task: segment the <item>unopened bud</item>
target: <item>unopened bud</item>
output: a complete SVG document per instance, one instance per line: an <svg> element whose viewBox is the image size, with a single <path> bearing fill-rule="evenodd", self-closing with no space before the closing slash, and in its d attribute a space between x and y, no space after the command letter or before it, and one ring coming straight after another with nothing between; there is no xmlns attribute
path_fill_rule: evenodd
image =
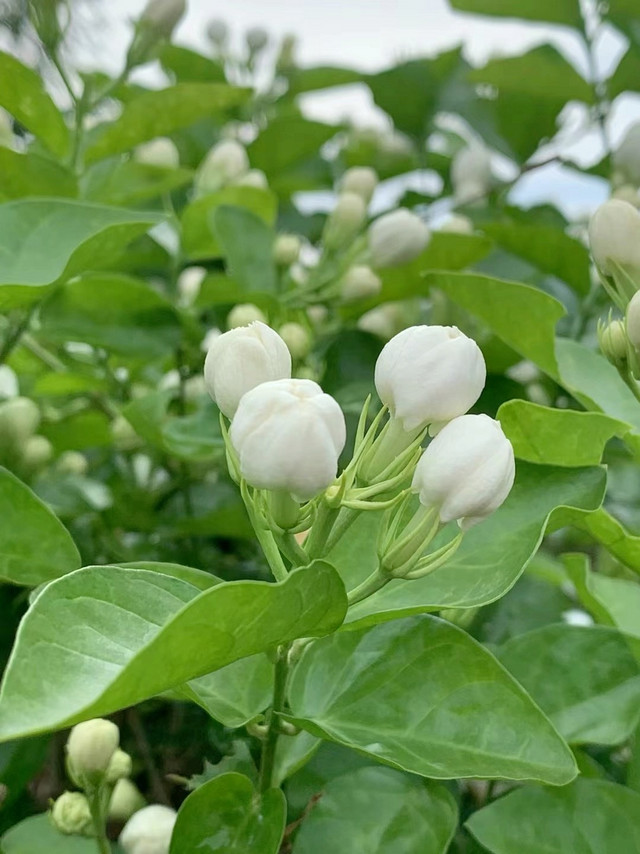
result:
<svg viewBox="0 0 640 854"><path fill-rule="evenodd" d="M353 192L340 193L335 207L327 219L323 234L323 241L326 248L330 250L335 250L347 246L352 242L359 232L366 219L366 206L361 196Z"/></svg>
<svg viewBox="0 0 640 854"><path fill-rule="evenodd" d="M136 812L127 822L119 838L119 843L126 854L169 854L173 830L178 814L171 808L160 805L150 805Z"/></svg>
<svg viewBox="0 0 640 854"><path fill-rule="evenodd" d="M277 265L283 267L288 267L297 261L300 254L301 246L301 240L297 235L289 234L281 234L277 236L274 245L274 260Z"/></svg>
<svg viewBox="0 0 640 854"><path fill-rule="evenodd" d="M138 162L147 165L165 168L177 168L180 162L180 158L178 150L174 142L170 139L166 137L159 137L137 147L134 152L134 159Z"/></svg>
<svg viewBox="0 0 640 854"><path fill-rule="evenodd" d="M382 287L382 281L371 268L365 265L354 265L348 269L341 282L341 293L342 299L346 302L369 298L379 294Z"/></svg>
<svg viewBox="0 0 640 854"><path fill-rule="evenodd" d="M213 19L207 27L207 36L213 43L219 47L225 46L229 36L229 28L225 21L221 19Z"/></svg>
<svg viewBox="0 0 640 854"><path fill-rule="evenodd" d="M16 373L7 365L0 365L0 399L5 399L17 397L19 394L19 385Z"/></svg>
<svg viewBox="0 0 640 854"><path fill-rule="evenodd" d="M376 336L384 340L388 340L396 334L403 324L402 307L397 303L386 303L372 309L361 316L358 320L357 325L360 330Z"/></svg>
<svg viewBox="0 0 640 854"><path fill-rule="evenodd" d="M162 38L168 39L172 35L173 31L186 11L186 0L149 0L141 16L140 23L153 28Z"/></svg>
<svg viewBox="0 0 640 854"><path fill-rule="evenodd" d="M311 338L307 329L300 324L295 322L289 322L282 325L278 331L280 336L287 346L294 362L304 359L308 354L311 348Z"/></svg>
<svg viewBox="0 0 640 854"><path fill-rule="evenodd" d="M113 722L103 719L92 719L85 722L78 724L72 728L66 746L67 756L69 769L75 782L84 786L86 782L93 782L104 777L119 743L119 729Z"/></svg>
<svg viewBox="0 0 640 854"><path fill-rule="evenodd" d="M611 198L627 202L637 208L640 206L640 195L635 187L629 184L623 184L612 191Z"/></svg>
<svg viewBox="0 0 640 854"><path fill-rule="evenodd" d="M492 183L491 154L483 144L475 142L457 152L453 159L451 167L451 178L456 199L462 203L466 203L479 200L490 192Z"/></svg>
<svg viewBox="0 0 640 854"><path fill-rule="evenodd" d="M250 187L262 190L269 190L269 185L267 177L263 171L258 169L251 169L232 182L234 186L239 186Z"/></svg>
<svg viewBox="0 0 640 854"><path fill-rule="evenodd" d="M636 208L624 201L614 199L604 203L594 212L589 225L589 238L591 250L594 260L600 271L607 277L616 273L615 264L630 271L634 270L640 273L640 214Z"/></svg>
<svg viewBox="0 0 640 854"><path fill-rule="evenodd" d="M72 475L80 476L84 476L88 469L88 462L85 456L77 451L70 450L62 453L57 461L57 468L59 472Z"/></svg>
<svg viewBox="0 0 640 854"><path fill-rule="evenodd" d="M352 167L343 174L340 184L340 189L343 193L347 192L357 194L361 197L368 206L378 183L378 175L371 167Z"/></svg>
<svg viewBox="0 0 640 854"><path fill-rule="evenodd" d="M263 50L267 46L269 39L267 31L261 27L252 27L246 33L246 42L251 54L255 54Z"/></svg>
<svg viewBox="0 0 640 854"><path fill-rule="evenodd" d="M640 352L640 291L633 296L628 305L626 315L626 333L631 344L636 350Z"/></svg>
<svg viewBox="0 0 640 854"><path fill-rule="evenodd" d="M22 463L29 473L34 473L46 466L53 456L53 447L50 441L45 437L37 435L29 437L23 445L22 456Z"/></svg>
<svg viewBox="0 0 640 854"><path fill-rule="evenodd" d="M472 234L474 230L473 222L466 216L457 214L452 214L440 227L440 231L445 233L466 234Z"/></svg>
<svg viewBox="0 0 640 854"><path fill-rule="evenodd" d="M105 777L108 783L113 784L122 779L130 776L132 772L132 760L131 756L121 749L119 747L113 754L108 766Z"/></svg>
<svg viewBox="0 0 640 854"><path fill-rule="evenodd" d="M257 321L266 324L267 319L262 310L257 306L248 302L247 304L238 304L232 308L227 317L227 328L231 330L240 327L244 327Z"/></svg>
<svg viewBox="0 0 640 854"><path fill-rule="evenodd" d="M614 320L605 325L598 327L598 338L601 351L610 362L617 366L621 366L626 363L628 355L627 335L625 331L625 325L623 321L618 320Z"/></svg>
<svg viewBox="0 0 640 854"><path fill-rule="evenodd" d="M234 140L223 140L213 147L208 153L199 167L194 180L194 188L198 196L214 192L229 183L236 181L249 170L249 161L245 148L238 142Z"/></svg>
<svg viewBox="0 0 640 854"><path fill-rule="evenodd" d="M207 275L206 268L199 266L192 266L184 269L178 277L177 286L180 304L184 306L192 305L198 297L202 283Z"/></svg>
<svg viewBox="0 0 640 854"><path fill-rule="evenodd" d="M125 777L118 780L114 788L109 805L108 814L109 818L114 821L126 822L137 812L146 806L146 800L135 784L129 779Z"/></svg>
<svg viewBox="0 0 640 854"><path fill-rule="evenodd" d="M130 451L140 446L141 440L133 427L127 419L119 414L111 423L110 427L112 436L116 449L120 451Z"/></svg>
<svg viewBox="0 0 640 854"><path fill-rule="evenodd" d="M430 238L430 232L427 226L417 215L406 209L400 208L384 215L375 220L369 228L368 236L371 259L373 268L383 268L404 265L415 259L426 247Z"/></svg>
<svg viewBox="0 0 640 854"><path fill-rule="evenodd" d="M291 34L286 34L283 38L276 61L276 70L279 72L284 72L289 70L295 66L296 62L296 57L295 57L297 42L295 35Z"/></svg>
<svg viewBox="0 0 640 854"><path fill-rule="evenodd" d="M622 173L624 179L637 185L640 184L640 122L637 122L628 129L617 149L613 155L613 163L617 170Z"/></svg>
<svg viewBox="0 0 640 854"><path fill-rule="evenodd" d="M15 397L0 404L0 443L4 444L5 441L12 443L24 441L35 433L40 423L40 413L36 404L28 398L22 397Z"/></svg>
<svg viewBox="0 0 640 854"><path fill-rule="evenodd" d="M88 836L92 835L93 829L92 818L88 801L84 794L77 792L64 792L54 803L50 814L50 818L53 825L59 832L68 835L75 835Z"/></svg>

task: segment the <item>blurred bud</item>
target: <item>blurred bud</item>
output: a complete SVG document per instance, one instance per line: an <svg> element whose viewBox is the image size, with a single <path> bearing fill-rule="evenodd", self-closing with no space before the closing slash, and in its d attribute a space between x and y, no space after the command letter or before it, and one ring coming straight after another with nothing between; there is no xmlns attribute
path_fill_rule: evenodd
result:
<svg viewBox="0 0 640 854"><path fill-rule="evenodd" d="M341 293L342 299L346 302L369 298L379 294L382 287L382 281L371 268L365 265L354 265L348 269L341 281Z"/></svg>
<svg viewBox="0 0 640 854"><path fill-rule="evenodd" d="M627 181L637 185L640 184L640 122L637 122L628 129L617 149L613 155L613 163L616 169L622 173L623 178Z"/></svg>
<svg viewBox="0 0 640 854"><path fill-rule="evenodd" d="M114 754L119 744L119 729L114 723L105 719L91 719L73 727L68 738L66 747L69 770L75 782L84 788L87 782L92 783L104 777Z"/></svg>
<svg viewBox="0 0 640 854"><path fill-rule="evenodd" d="M314 305L308 307L306 314L313 326L320 326L324 324L329 317L329 309L324 305Z"/></svg>
<svg viewBox="0 0 640 854"><path fill-rule="evenodd" d="M269 186L267 177L263 171L258 169L251 169L232 182L234 186L240 186L251 187L263 190L268 190Z"/></svg>
<svg viewBox="0 0 640 854"><path fill-rule="evenodd" d="M329 486L336 476L338 459L346 440L346 430L344 417L338 403L311 380L287 380L264 383L243 396L231 426L230 439L238 455L242 475L250 485L258 488L289 493L299 502L306 501Z"/></svg>
<svg viewBox="0 0 640 854"><path fill-rule="evenodd" d="M378 182L378 176L374 169L367 167L354 167L347 170L342 177L340 184L340 191L343 193L354 193L360 196L367 206L370 202Z"/></svg>
<svg viewBox="0 0 640 854"><path fill-rule="evenodd" d="M613 276L617 272L615 264L633 274L640 275L640 212L627 202L614 199L604 203L594 212L589 225L589 241L594 260L601 273L606 276Z"/></svg>
<svg viewBox="0 0 640 854"><path fill-rule="evenodd" d="M223 334L221 329L217 327L213 327L207 331L200 345L200 349L205 353L209 351L215 340Z"/></svg>
<svg viewBox="0 0 640 854"><path fill-rule="evenodd" d="M188 306L193 304L198 297L202 283L207 275L207 271L204 267L198 266L191 266L184 269L180 274L177 281L177 287L179 302L182 306Z"/></svg>
<svg viewBox="0 0 640 854"><path fill-rule="evenodd" d="M137 812L146 806L146 800L135 784L130 780L125 777L119 779L116 783L110 801L108 811L108 816L110 820L122 822L126 822Z"/></svg>
<svg viewBox="0 0 640 854"><path fill-rule="evenodd" d="M626 202L637 208L640 206L640 195L635 187L629 184L623 184L615 189L611 194L611 198Z"/></svg>
<svg viewBox="0 0 640 854"><path fill-rule="evenodd" d="M22 450L22 464L29 473L34 473L40 470L50 462L53 456L53 447L50 441L43 436L38 435L29 437L24 443Z"/></svg>
<svg viewBox="0 0 640 854"><path fill-rule="evenodd" d="M17 397L19 394L19 386L16 373L7 365L0 365L0 399L5 399Z"/></svg>
<svg viewBox="0 0 640 854"><path fill-rule="evenodd" d="M25 441L34 434L40 424L40 413L36 404L27 397L14 397L0 404L0 443L13 443Z"/></svg>
<svg viewBox="0 0 640 854"><path fill-rule="evenodd" d="M178 150L174 142L170 139L166 137L159 137L137 147L134 152L134 159L138 162L147 165L165 168L177 168L180 163L180 158Z"/></svg>
<svg viewBox="0 0 640 854"><path fill-rule="evenodd" d="M463 530L477 524L497 509L506 499L514 482L515 466L513 447L501 428L500 423L483 414L460 416L448 423L429 444L417 465L411 489L419 494L420 501L424 506L438 508L440 522L445 523L456 520Z"/></svg>
<svg viewBox="0 0 640 854"><path fill-rule="evenodd" d="M440 232L462 234L472 234L474 231L474 226L472 221L466 216L457 214L452 214L440 227Z"/></svg>
<svg viewBox="0 0 640 854"><path fill-rule="evenodd" d="M278 266L284 267L288 267L297 261L300 254L301 246L301 240L297 235L289 234L281 234L276 237L273 254L275 262Z"/></svg>
<svg viewBox="0 0 640 854"><path fill-rule="evenodd" d="M479 200L490 192L492 186L491 153L481 142L475 141L468 146L459 150L453 158L451 166L451 179L456 199L461 203L473 202Z"/></svg>
<svg viewBox="0 0 640 854"><path fill-rule="evenodd" d="M132 759L130 755L118 747L113 754L107 768L105 778L107 783L114 784L121 779L129 777L132 772Z"/></svg>
<svg viewBox="0 0 640 854"><path fill-rule="evenodd" d="M430 232L427 226L417 215L406 209L400 208L384 215L375 220L369 227L368 236L372 267L377 268L395 267L406 264L415 259L426 247L430 238Z"/></svg>
<svg viewBox="0 0 640 854"><path fill-rule="evenodd" d="M281 73L288 71L295 67L296 63L296 55L297 40L294 34L287 34L283 37L276 61L276 70Z"/></svg>
<svg viewBox="0 0 640 854"><path fill-rule="evenodd" d="M247 304L239 304L233 307L227 317L227 328L231 330L240 327L248 326L252 323L259 321L263 324L267 324L267 319L262 310L257 306L248 302Z"/></svg>
<svg viewBox="0 0 640 854"><path fill-rule="evenodd" d="M636 350L640 352L640 291L633 296L628 305L626 315L626 333L631 344Z"/></svg>
<svg viewBox="0 0 640 854"><path fill-rule="evenodd" d="M402 326L403 322L402 310L398 303L385 303L367 312L360 317L357 323L358 329L376 336L385 340L392 338Z"/></svg>
<svg viewBox="0 0 640 854"><path fill-rule="evenodd" d="M285 343L273 329L258 320L247 326L233 329L215 339L206 356L204 368L205 381L210 395L221 411L229 418L233 418L243 395L265 382L291 377L291 356Z"/></svg>
<svg viewBox="0 0 640 854"><path fill-rule="evenodd" d="M330 250L340 249L352 243L359 232L366 219L366 206L361 196L353 192L339 194L335 207L328 217L323 232L323 242L326 248Z"/></svg>
<svg viewBox="0 0 640 854"><path fill-rule="evenodd" d="M186 10L186 0L149 0L139 19L136 24L134 37L127 54L126 67L130 69L154 58L156 49L165 41L170 39L175 28Z"/></svg>
<svg viewBox="0 0 640 854"><path fill-rule="evenodd" d="M59 472L72 475L83 476L87 473L88 467L88 462L85 456L77 451L70 450L62 453L57 461L57 468Z"/></svg>
<svg viewBox="0 0 640 854"><path fill-rule="evenodd" d="M211 42L219 47L223 47L227 42L229 35L229 28L225 21L221 19L213 19L207 27L207 35Z"/></svg>
<svg viewBox="0 0 640 854"><path fill-rule="evenodd" d="M254 55L262 51L267 46L269 39L267 31L261 27L251 27L246 33L246 43L251 54Z"/></svg>
<svg viewBox="0 0 640 854"><path fill-rule="evenodd" d="M171 808L160 805L152 805L143 808L133 814L125 826L119 838L119 843L125 854L169 854L172 833L178 814Z"/></svg>
<svg viewBox="0 0 640 854"><path fill-rule="evenodd" d="M311 338L307 329L300 324L295 322L289 322L282 325L278 331L280 336L287 346L294 361L299 361L305 358L308 354L311 348Z"/></svg>
<svg viewBox="0 0 640 854"><path fill-rule="evenodd" d="M53 0L29 0L29 13L31 21L39 37L49 52L55 52L62 38L62 32L58 16L58 3Z"/></svg>
<svg viewBox="0 0 640 854"><path fill-rule="evenodd" d="M51 808L50 818L53 825L60 833L67 835L74 835L91 836L93 832L93 823L88 801L84 794L66 791L57 799Z"/></svg>
<svg viewBox="0 0 640 854"><path fill-rule="evenodd" d="M133 427L127 419L123 416L119 414L111 423L110 427L112 436L116 449L120 451L129 451L141 446L141 440Z"/></svg>
<svg viewBox="0 0 640 854"><path fill-rule="evenodd" d="M601 324L598 325L598 339L600 348L603 354L608 360L618 367L622 367L627 362L628 354L628 346L627 335L624 322L619 320L613 320L605 325Z"/></svg>
<svg viewBox="0 0 640 854"><path fill-rule="evenodd" d="M245 148L238 142L234 140L223 140L211 148L199 167L194 180L194 189L197 195L202 195L213 192L245 175L249 169L249 162Z"/></svg>

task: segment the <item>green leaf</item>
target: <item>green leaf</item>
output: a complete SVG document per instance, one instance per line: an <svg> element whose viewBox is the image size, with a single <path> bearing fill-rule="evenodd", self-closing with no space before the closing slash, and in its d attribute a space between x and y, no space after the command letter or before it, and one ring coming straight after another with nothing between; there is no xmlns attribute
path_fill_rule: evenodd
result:
<svg viewBox="0 0 640 854"><path fill-rule="evenodd" d="M10 199L37 196L75 197L77 193L77 182L72 173L59 163L31 152L20 154L0 145L0 198Z"/></svg>
<svg viewBox="0 0 640 854"><path fill-rule="evenodd" d="M69 450L83 450L95 447L104 447L112 445L113 440L110 428L110 421L107 415L100 411L87 409L79 412L73 412L57 421L45 422L41 427L39 432L51 441L57 453Z"/></svg>
<svg viewBox="0 0 640 854"><path fill-rule="evenodd" d="M442 608L469 608L487 604L501 597L513 586L539 547L550 519L564 506L596 509L604 497L606 475L602 468L566 469L518 463L515 484L505 504L489 518L467 532L457 553L443 566L421 579L410 581L394 580L376 594L349 609L347 622L367 624ZM377 566L376 545L378 514L363 514L348 535L330 556L332 563L338 567L349 589L367 577Z"/></svg>
<svg viewBox="0 0 640 854"><path fill-rule="evenodd" d="M47 199L24 199L0 205L0 310L28 304L43 297L46 292L45 286L67 279L112 260L127 244L162 219L158 215L65 200Z"/></svg>
<svg viewBox="0 0 640 854"><path fill-rule="evenodd" d="M132 561L134 562L118 563L118 567L149 571L162 574L179 579L188 583L200 590L206 590L222 582L222 579L208 572L188 566L172 563L153 561Z"/></svg>
<svg viewBox="0 0 640 854"><path fill-rule="evenodd" d="M570 467L596 465L600 462L607 442L614 436L624 436L628 431L628 425L602 414L550 408L522 400L510 400L499 408L497 415L502 427L513 446L517 457L535 463Z"/></svg>
<svg viewBox="0 0 640 854"><path fill-rule="evenodd" d="M399 768L433 778L486 777L519 780L537 780L556 785L565 785L578 773L571 752L538 707L489 652L459 628L431 616L420 616L336 634L310 645L293 673L289 693L293 721L314 734L333 740Z"/></svg>
<svg viewBox="0 0 640 854"><path fill-rule="evenodd" d="M98 128L85 153L87 164L115 154L131 150L142 143L158 137L165 136L195 123L199 120L221 113L246 101L251 91L219 83L197 83L189 82L176 85L162 90L145 92L127 103L118 119Z"/></svg>
<svg viewBox="0 0 640 854"><path fill-rule="evenodd" d="M497 651L497 657L539 705L566 740L572 744L596 743L603 745L618 745L629 738L640 720L640 668L625 639L618 631L601 626L585 627L552 624L512 639Z"/></svg>
<svg viewBox="0 0 640 854"><path fill-rule="evenodd" d="M273 693L274 665L265 655L261 654L242 659L210 674L190 682L181 689L181 694L197 703L213 717L227 727L236 728L243 726L262 712L270 705Z"/></svg>
<svg viewBox="0 0 640 854"><path fill-rule="evenodd" d="M267 174L270 183L284 173L315 155L322 146L338 132L338 127L306 119L299 115L281 115L272 120L247 148L252 166L262 170Z"/></svg>
<svg viewBox="0 0 640 854"><path fill-rule="evenodd" d="M583 555L565 555L565 562L567 571L576 588L581 601L599 622L614 626L630 638L640 639L640 584L630 580L609 577L599 573L592 572L589 568L588 562Z"/></svg>
<svg viewBox="0 0 640 854"><path fill-rule="evenodd" d="M182 580L147 571L124 569L113 566L84 568L48 585L34 601L21 624L1 688L0 736L3 740L67 726L84 719L108 714L291 639L335 630L342 621L346 607L343 585L332 566L318 561L310 567L292 574L281 584L249 581L225 582L203 592Z"/></svg>
<svg viewBox="0 0 640 854"><path fill-rule="evenodd" d="M15 57L5 53L0 53L0 104L31 132L53 153L61 158L68 154L70 145L70 135L62 115L44 88L42 77L35 71L25 66Z"/></svg>
<svg viewBox="0 0 640 854"><path fill-rule="evenodd" d="M53 827L47 813L25 819L5 833L0 840L0 851L4 854L95 854L96 848L95 840L85 838L63 835ZM113 848L114 854L117 849Z"/></svg>
<svg viewBox="0 0 640 854"><path fill-rule="evenodd" d="M571 854L620 854L640 850L640 795L630 789L607 781L591 779L578 779L569 786L559 789L528 787L517 789L473 814L465 825L479 842L493 854Z"/></svg>
<svg viewBox="0 0 640 854"><path fill-rule="evenodd" d="M164 70L174 75L178 82L205 82L222 83L226 81L224 66L219 62L183 46L172 44L165 44L160 53L160 62Z"/></svg>
<svg viewBox="0 0 640 854"><path fill-rule="evenodd" d="M422 782L388 768L380 767L366 767L329 781L320 799L303 823L294 843L293 854L326 854L327 850L347 851L351 854L369 854L383 851L387 854L445 854L458 824L458 810L452 795L441 785Z"/></svg>
<svg viewBox="0 0 640 854"><path fill-rule="evenodd" d="M274 230L256 215L242 208L223 205L215 210L211 217L214 232L226 261L231 277L242 287L248 291L274 292L277 284L277 275L273 255Z"/></svg>
<svg viewBox="0 0 640 854"><path fill-rule="evenodd" d="M116 274L92 274L76 279L60 288L43 306L41 316L43 335L53 342L82 341L96 347L103 348L109 352L137 358L152 359L164 356L176 348L181 340L180 319L170 302L162 297L143 280Z"/></svg>
<svg viewBox="0 0 640 854"><path fill-rule="evenodd" d="M185 207L181 221L183 251L189 260L217 258L223 254L221 247L212 229L212 215L223 205L241 208L251 212L270 226L274 224L277 211L277 200L275 195L269 191L258 188L238 186L228 186L215 193L198 198Z"/></svg>
<svg viewBox="0 0 640 854"><path fill-rule="evenodd" d="M192 170L181 168L167 168L134 161L107 160L100 162L89 168L83 177L83 198L100 203L126 206L157 198L189 183L193 177Z"/></svg>
<svg viewBox="0 0 640 854"><path fill-rule="evenodd" d="M587 294L590 288L589 259L589 252L581 242L553 226L516 222L498 222L483 225L483 230L496 240L498 244L508 251L525 259L544 273L552 275L567 283L580 294Z"/></svg>
<svg viewBox="0 0 640 854"><path fill-rule="evenodd" d="M590 104L594 102L594 93L592 88L556 48L549 44L543 44L519 56L503 57L492 59L484 66L469 73L469 78L472 82L489 84L497 88L499 99L503 92L512 92L522 96L533 97L547 97L565 103L572 100L580 100Z"/></svg>
<svg viewBox="0 0 640 854"><path fill-rule="evenodd" d="M461 11L482 15L496 16L548 22L567 25L580 28L582 20L578 0L449 0L452 7Z"/></svg>
<svg viewBox="0 0 640 854"><path fill-rule="evenodd" d="M2 523L0 530L0 578L6 582L28 586L37 586L77 569L81 565L78 551L70 535L63 525L29 488L4 468L0 468L0 516Z"/></svg>
<svg viewBox="0 0 640 854"><path fill-rule="evenodd" d="M557 377L558 369L554 352L554 341L555 325L564 312L564 308L557 300L536 288L525 285L486 276L466 273L426 273L426 284L444 291L451 300L485 323L499 338L522 356L532 361L553 378Z"/></svg>
<svg viewBox="0 0 640 854"><path fill-rule="evenodd" d="M220 429L219 418L219 409L208 399L204 405L195 412L187 416L172 418L162 425L161 431L162 443L173 455L185 460L192 461L209 460L219 454L224 452L224 443Z"/></svg>
<svg viewBox="0 0 640 854"><path fill-rule="evenodd" d="M294 68L286 74L289 85L287 93L289 97L313 91L363 82L367 75L353 69L333 66L316 66L318 67Z"/></svg>
<svg viewBox="0 0 640 854"><path fill-rule="evenodd" d="M186 799L179 811L171 842L170 854L277 854L284 833L286 818L286 802L283 792L278 789L271 789L261 794L256 793L250 780L241 774L229 773L215 778L197 789Z"/></svg>

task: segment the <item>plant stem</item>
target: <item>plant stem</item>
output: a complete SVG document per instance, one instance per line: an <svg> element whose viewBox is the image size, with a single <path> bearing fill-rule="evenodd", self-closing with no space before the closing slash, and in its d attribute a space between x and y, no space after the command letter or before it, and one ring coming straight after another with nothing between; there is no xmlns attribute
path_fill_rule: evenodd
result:
<svg viewBox="0 0 640 854"><path fill-rule="evenodd" d="M86 790L86 794L90 809L95 833L95 841L98 848L99 854L112 854L110 844L106 835L105 827L106 823L106 807L107 801L103 787L100 786L92 790Z"/></svg>
<svg viewBox="0 0 640 854"><path fill-rule="evenodd" d="M35 310L35 306L27 312L24 317L8 335L0 350L0 364L4 363L18 344L28 328L32 317Z"/></svg>
<svg viewBox="0 0 640 854"><path fill-rule="evenodd" d="M279 734L279 714L284 710L288 669L288 658L289 644L279 646L275 669L273 699L267 722L267 733L263 745L260 766L260 777L259 784L262 794L272 787L275 757Z"/></svg>
<svg viewBox="0 0 640 854"><path fill-rule="evenodd" d="M305 543L305 550L310 560L314 559L321 552L326 553L326 546L329 535L339 515L339 509L330 507L326 503L322 502L319 507L317 516L314 522L309 535Z"/></svg>
<svg viewBox="0 0 640 854"><path fill-rule="evenodd" d="M379 568L353 590L349 592L348 597L349 606L353 605L372 595L386 585L392 578L389 574L382 573Z"/></svg>
<svg viewBox="0 0 640 854"><path fill-rule="evenodd" d="M342 508L326 542L325 549L328 554L335 545L336 545L355 521L360 514L360 511L349 508Z"/></svg>

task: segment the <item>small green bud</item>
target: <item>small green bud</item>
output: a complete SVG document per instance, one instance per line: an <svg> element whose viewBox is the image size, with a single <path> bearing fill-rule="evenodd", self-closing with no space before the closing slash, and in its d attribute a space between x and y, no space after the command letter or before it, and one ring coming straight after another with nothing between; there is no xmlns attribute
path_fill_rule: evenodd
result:
<svg viewBox="0 0 640 854"><path fill-rule="evenodd" d="M348 269L341 282L341 295L343 300L347 302L373 297L380 293L382 286L382 281L371 268L365 265L354 265Z"/></svg>
<svg viewBox="0 0 640 854"><path fill-rule="evenodd" d="M269 41L269 37L267 31L261 27L251 27L246 33L246 41L250 54L254 55L262 51L267 45Z"/></svg>
<svg viewBox="0 0 640 854"><path fill-rule="evenodd" d="M72 835L91 836L93 831L92 819L88 801L83 793L66 791L54 803L50 813L50 818L53 825L58 831L66 835Z"/></svg>
<svg viewBox="0 0 640 854"><path fill-rule="evenodd" d="M107 783L114 784L118 781L124 778L130 777L132 770L132 760L131 756L118 747L113 754L107 768L105 778Z"/></svg>
<svg viewBox="0 0 640 854"><path fill-rule="evenodd" d="M40 413L36 404L28 398L22 397L15 397L0 404L0 442L5 443L23 442L35 433L40 423Z"/></svg>
<svg viewBox="0 0 640 854"><path fill-rule="evenodd" d="M340 184L340 190L344 193L346 192L358 194L368 206L378 183L378 176L374 169L367 167L354 167L347 170L342 177Z"/></svg>
<svg viewBox="0 0 640 854"><path fill-rule="evenodd" d="M301 241L298 236L290 234L280 234L276 239L274 245L274 260L277 265L283 267L288 267L297 261L301 250Z"/></svg>
<svg viewBox="0 0 640 854"><path fill-rule="evenodd" d="M120 451L127 451L132 450L140 446L141 442L140 438L131 424L125 417L120 415L115 418L111 423L111 433L116 449Z"/></svg>
<svg viewBox="0 0 640 854"><path fill-rule="evenodd" d="M311 338L307 329L300 324L295 322L290 322L283 324L278 331L280 336L284 341L288 348L294 361L298 361L304 359L310 351L311 347Z"/></svg>
<svg viewBox="0 0 640 854"><path fill-rule="evenodd" d="M366 217L366 205L361 196L351 192L345 192L339 196L335 207L327 219L323 234L323 241L326 248L330 250L340 249L352 243L364 224Z"/></svg>
<svg viewBox="0 0 640 854"><path fill-rule="evenodd" d="M119 740L119 729L113 722L103 719L92 719L76 725L72 728L66 745L68 768L74 782L83 787L104 778L114 754L118 748Z"/></svg>
<svg viewBox="0 0 640 854"><path fill-rule="evenodd" d="M122 778L117 781L112 794L109 806L108 815L111 820L122 822L127 822L133 814L146 806L146 800L135 784L130 780L126 778Z"/></svg>
<svg viewBox="0 0 640 854"><path fill-rule="evenodd" d="M60 473L82 476L86 474L88 467L88 463L86 457L82 454L76 451L70 450L61 454L57 461L57 468Z"/></svg>
<svg viewBox="0 0 640 854"><path fill-rule="evenodd" d="M30 473L34 473L46 466L53 456L53 448L51 442L43 436L36 435L27 439L23 446L22 455L22 464Z"/></svg>
<svg viewBox="0 0 640 854"><path fill-rule="evenodd" d="M613 364L617 366L622 366L627 362L628 356L628 340L624 322L620 320L614 320L605 325L600 325L598 329L598 336L600 348L603 354Z"/></svg>
<svg viewBox="0 0 640 854"><path fill-rule="evenodd" d="M260 308L253 304L249 303L247 304L238 304L232 308L227 317L227 328L230 329L247 326L252 323L258 321L267 325L268 322L266 317Z"/></svg>
<svg viewBox="0 0 640 854"><path fill-rule="evenodd" d="M166 137L159 137L137 147L134 151L134 159L138 162L147 165L171 169L180 167L180 156L177 148L174 142L170 139Z"/></svg>
<svg viewBox="0 0 640 854"><path fill-rule="evenodd" d="M207 27L207 35L211 42L220 48L226 44L229 36L229 28L225 21L221 19L212 19Z"/></svg>

